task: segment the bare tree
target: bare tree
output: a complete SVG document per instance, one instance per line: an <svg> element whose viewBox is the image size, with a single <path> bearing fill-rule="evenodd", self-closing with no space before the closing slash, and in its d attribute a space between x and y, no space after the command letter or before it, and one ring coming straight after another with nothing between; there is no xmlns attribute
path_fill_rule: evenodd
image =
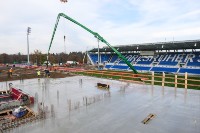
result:
<svg viewBox="0 0 200 133"><path fill-rule="evenodd" d="M31 62L36 63L38 65L42 64L45 60L44 58L46 58L44 56L46 55L42 54L43 53L39 50L34 50L34 53L30 55Z"/></svg>

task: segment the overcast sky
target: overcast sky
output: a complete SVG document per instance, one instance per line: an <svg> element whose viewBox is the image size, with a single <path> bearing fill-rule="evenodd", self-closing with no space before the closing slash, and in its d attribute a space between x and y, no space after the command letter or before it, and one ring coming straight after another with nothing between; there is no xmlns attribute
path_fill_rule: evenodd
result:
<svg viewBox="0 0 200 133"><path fill-rule="evenodd" d="M200 39L200 0L70 0L66 3L61 3L60 0L1 0L0 7L0 54L3 53L14 54L20 52L27 55L27 38L26 34L28 25L31 29L31 34L29 35L30 47L30 53L37 49L47 54L47 52L58 13L62 12L96 32L97 32L102 36L112 45L123 45L141 43L156 42L165 41L180 40L189 40ZM73 23L61 18L50 52L55 53L65 52L65 46L67 53L74 51L85 51L95 47L97 47L97 40L90 34ZM65 45L63 38L65 34L66 40ZM106 45L100 43L101 47Z"/></svg>

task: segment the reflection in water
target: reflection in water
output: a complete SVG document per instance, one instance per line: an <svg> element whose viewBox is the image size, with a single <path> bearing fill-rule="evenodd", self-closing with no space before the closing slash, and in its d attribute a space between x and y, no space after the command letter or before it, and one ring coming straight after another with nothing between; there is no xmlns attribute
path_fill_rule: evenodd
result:
<svg viewBox="0 0 200 133"><path fill-rule="evenodd" d="M34 98L35 103L38 103L38 93L36 91L35 96L35 100Z"/></svg>
<svg viewBox="0 0 200 133"><path fill-rule="evenodd" d="M126 90L125 86L120 86L120 90L118 90L122 93L125 93L125 88Z"/></svg>
<svg viewBox="0 0 200 133"><path fill-rule="evenodd" d="M57 89L57 104L59 107L59 91Z"/></svg>
<svg viewBox="0 0 200 133"><path fill-rule="evenodd" d="M177 87L175 87L174 90L174 95L176 99L177 96Z"/></svg>
<svg viewBox="0 0 200 133"><path fill-rule="evenodd" d="M126 83L125 85L120 86L120 91L119 89L120 92L125 93L127 88L130 86L130 83Z"/></svg>
<svg viewBox="0 0 200 133"><path fill-rule="evenodd" d="M54 106L55 105L51 104L51 117L55 118L55 113Z"/></svg>
<svg viewBox="0 0 200 133"><path fill-rule="evenodd" d="M187 93L187 88L185 88L185 93Z"/></svg>
<svg viewBox="0 0 200 133"><path fill-rule="evenodd" d="M24 83L24 80L21 76L20 81L20 83Z"/></svg>
<svg viewBox="0 0 200 133"><path fill-rule="evenodd" d="M163 85L162 90L162 94L164 97L165 90Z"/></svg>
<svg viewBox="0 0 200 133"><path fill-rule="evenodd" d="M187 88L185 88L184 95L184 103L187 103Z"/></svg>
<svg viewBox="0 0 200 133"><path fill-rule="evenodd" d="M187 101L187 91L185 91L184 94L184 102L186 105Z"/></svg>
<svg viewBox="0 0 200 133"><path fill-rule="evenodd" d="M155 86L151 85L151 94L152 98L154 94L154 87Z"/></svg>
<svg viewBox="0 0 200 133"><path fill-rule="evenodd" d="M79 87L82 88L82 79L79 79Z"/></svg>

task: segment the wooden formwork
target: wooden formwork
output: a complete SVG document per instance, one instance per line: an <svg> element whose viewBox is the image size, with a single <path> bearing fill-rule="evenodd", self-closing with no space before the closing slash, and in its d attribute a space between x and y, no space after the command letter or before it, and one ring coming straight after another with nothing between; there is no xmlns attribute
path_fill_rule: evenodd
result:
<svg viewBox="0 0 200 133"><path fill-rule="evenodd" d="M12 110L6 110L1 112L0 115L4 115L3 114L7 116L1 116L0 119L1 119L0 124L0 131L3 131L1 132L15 128L23 124L24 124L40 119L44 118L44 114L38 114L34 113L31 109L25 106L25 107L27 110L28 111L26 115L20 118L17 118L12 115Z"/></svg>

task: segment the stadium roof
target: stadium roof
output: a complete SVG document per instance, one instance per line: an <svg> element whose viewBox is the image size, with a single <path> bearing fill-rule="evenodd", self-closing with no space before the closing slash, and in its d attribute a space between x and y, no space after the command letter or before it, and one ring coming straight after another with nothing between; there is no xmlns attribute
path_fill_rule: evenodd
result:
<svg viewBox="0 0 200 133"><path fill-rule="evenodd" d="M174 50L191 49L200 49L200 40L188 40L186 41L176 41L164 42L148 43L138 44L122 45L114 46L119 52L128 51L147 51L164 50ZM102 52L113 52L113 50L107 46L106 47L100 48L99 51ZM98 48L95 48L89 51L90 52L97 52L98 50Z"/></svg>

